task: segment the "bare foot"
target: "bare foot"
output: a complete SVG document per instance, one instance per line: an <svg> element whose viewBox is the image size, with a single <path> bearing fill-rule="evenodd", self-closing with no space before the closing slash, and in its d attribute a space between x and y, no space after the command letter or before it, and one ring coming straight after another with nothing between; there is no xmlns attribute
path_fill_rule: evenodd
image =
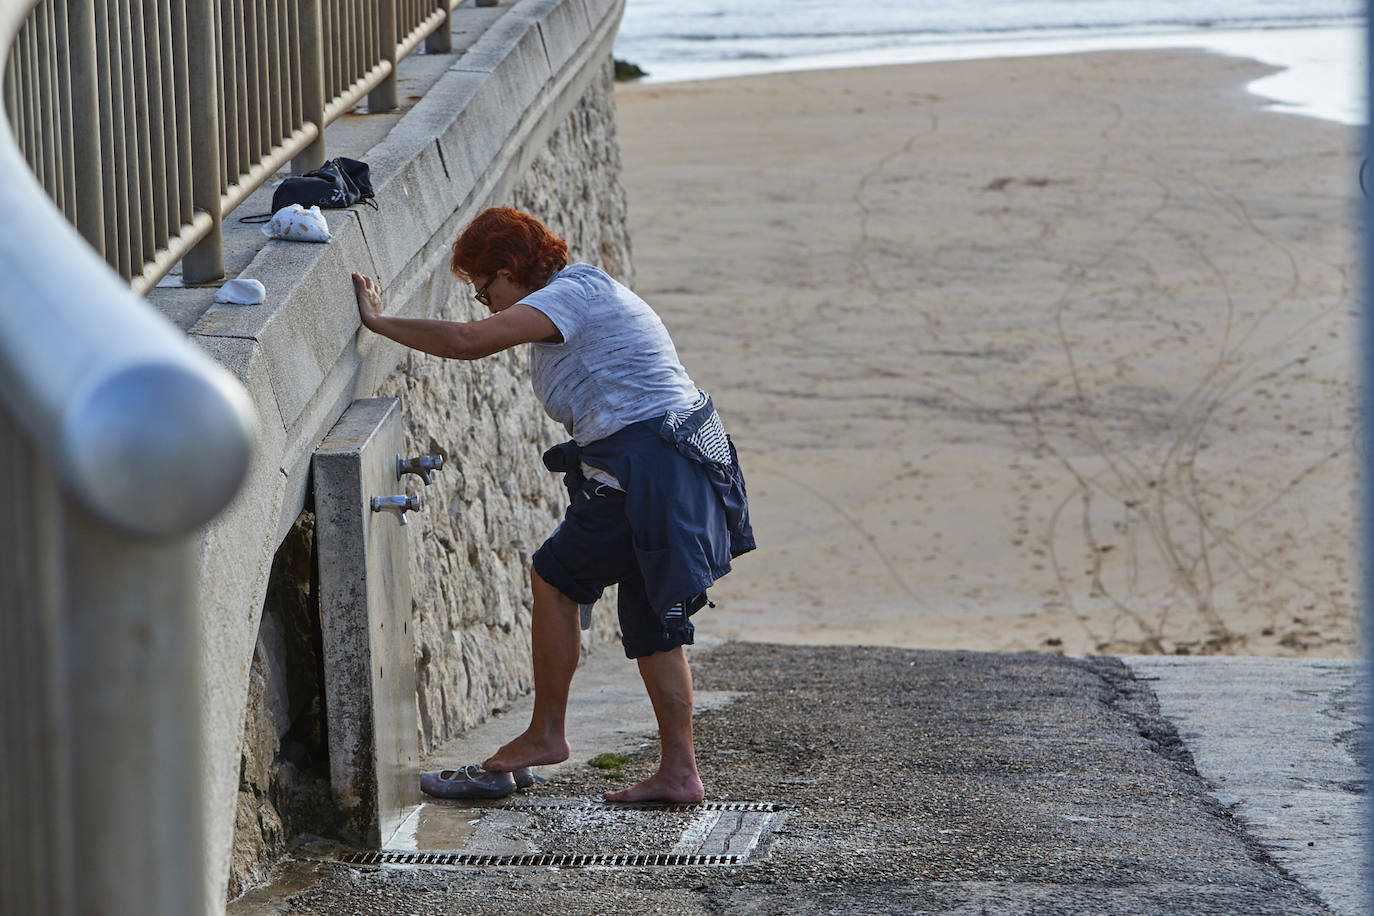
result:
<svg viewBox="0 0 1374 916"><path fill-rule="evenodd" d="M619 803L650 802L654 801L684 804L693 804L701 802L704 798L704 788L697 773L675 777L667 776L661 771L635 785L620 791L603 793L606 802Z"/></svg>
<svg viewBox="0 0 1374 916"><path fill-rule="evenodd" d="M568 759L571 749L564 738L545 739L532 735L528 730L506 744L480 765L483 769L492 772L510 772L525 767L558 763Z"/></svg>

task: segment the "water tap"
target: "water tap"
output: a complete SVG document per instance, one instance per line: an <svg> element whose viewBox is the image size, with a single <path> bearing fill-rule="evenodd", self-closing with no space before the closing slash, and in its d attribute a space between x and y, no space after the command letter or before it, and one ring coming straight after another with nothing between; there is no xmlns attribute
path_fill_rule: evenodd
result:
<svg viewBox="0 0 1374 916"><path fill-rule="evenodd" d="M403 459L397 454L397 479L400 480L404 474L410 473L419 475L427 486L432 483L431 473L442 469L444 461L443 455L426 455Z"/></svg>
<svg viewBox="0 0 1374 916"><path fill-rule="evenodd" d="M404 526L408 524L405 514L408 511L420 511L420 499L418 495L392 495L394 496L376 497L371 498L371 508L373 512L390 511L395 513L398 517L400 524Z"/></svg>

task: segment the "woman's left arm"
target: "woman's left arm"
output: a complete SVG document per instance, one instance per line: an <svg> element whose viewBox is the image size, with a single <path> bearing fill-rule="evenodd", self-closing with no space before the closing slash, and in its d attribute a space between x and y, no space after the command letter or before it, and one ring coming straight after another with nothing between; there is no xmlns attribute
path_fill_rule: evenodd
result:
<svg viewBox="0 0 1374 916"><path fill-rule="evenodd" d="M470 360L485 357L523 343L559 339L558 328L544 313L528 305L518 304L487 318L470 322L409 318L383 315L381 309L380 286L373 278L354 273L353 277L361 321L370 330L405 346L440 357Z"/></svg>

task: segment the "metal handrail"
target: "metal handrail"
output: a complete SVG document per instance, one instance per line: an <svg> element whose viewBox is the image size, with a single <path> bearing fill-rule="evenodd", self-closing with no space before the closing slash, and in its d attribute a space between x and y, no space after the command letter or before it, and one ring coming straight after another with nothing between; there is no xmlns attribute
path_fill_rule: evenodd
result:
<svg viewBox="0 0 1374 916"><path fill-rule="evenodd" d="M254 410L241 385L101 264L30 174L7 123L0 123L0 168L7 177L0 185L0 268L0 395L33 439L48 451L62 481L96 516L117 529L141 536L173 536L195 529L220 510L240 484L254 439ZM5 36L14 32L0 31L0 55L6 52Z"/></svg>
<svg viewBox="0 0 1374 916"><path fill-rule="evenodd" d="M366 98L374 112L397 107L396 63L422 44L433 53L450 50L449 14L463 0L38 0L15 33L3 73L3 101L16 142L47 194L92 246L142 296L181 260L186 283L206 282L223 276L221 220L289 161L297 173L318 167L325 160L324 131L328 124Z"/></svg>
<svg viewBox="0 0 1374 916"><path fill-rule="evenodd" d="M36 104L36 99L75 99L62 71L32 40L36 33L93 41L93 32L51 8L30 13L31 2L0 2L0 60L6 64L27 15L26 55L43 65L5 88L6 118L0 118L0 332L0 477L8 497L0 525L0 817L8 834L0 857L0 913L176 915L203 911L209 895L201 775L200 527L226 507L249 472L256 441L255 410L243 386L134 293L85 241L69 220L107 211L131 234L145 226L100 198L88 208L82 201L101 162L80 164L81 132L96 133L80 105ZM172 155L146 166L148 175L176 160ZM121 187L149 188L142 175Z"/></svg>

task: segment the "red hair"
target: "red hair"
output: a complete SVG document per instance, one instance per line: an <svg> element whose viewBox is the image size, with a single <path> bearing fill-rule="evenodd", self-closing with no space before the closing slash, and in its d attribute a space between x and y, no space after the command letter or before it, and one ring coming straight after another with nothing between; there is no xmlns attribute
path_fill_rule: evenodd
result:
<svg viewBox="0 0 1374 916"><path fill-rule="evenodd" d="M516 284L532 290L542 288L554 273L568 264L568 247L564 241L551 233L541 220L507 206L486 209L463 231L453 245L450 267L453 275L468 282L474 277L492 277L500 270L510 270Z"/></svg>

